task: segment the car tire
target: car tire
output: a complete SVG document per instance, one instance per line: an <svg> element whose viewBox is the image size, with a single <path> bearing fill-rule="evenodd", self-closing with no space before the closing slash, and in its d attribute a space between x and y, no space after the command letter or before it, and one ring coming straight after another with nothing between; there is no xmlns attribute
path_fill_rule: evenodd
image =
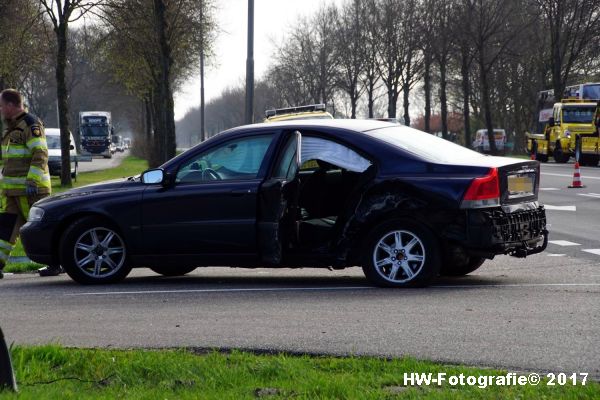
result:
<svg viewBox="0 0 600 400"><path fill-rule="evenodd" d="M367 237L364 250L363 271L368 280L377 286L386 287L423 287L428 285L437 277L440 267L439 243L434 234L427 228L420 224L407 220L391 220L376 226Z"/></svg>
<svg viewBox="0 0 600 400"><path fill-rule="evenodd" d="M441 268L440 274L443 276L463 276L473 272L482 266L486 259L479 257L470 257L466 263L458 264L454 263L445 263Z"/></svg>
<svg viewBox="0 0 600 400"><path fill-rule="evenodd" d="M78 283L87 284L99 284L114 283L122 280L131 272L131 267L127 261L127 252L125 243L117 229L113 225L98 217L90 216L75 221L63 233L60 245L60 261L67 274Z"/></svg>
<svg viewBox="0 0 600 400"><path fill-rule="evenodd" d="M176 267L150 267L151 270L161 275L169 277L182 276L194 271L198 267L186 267L178 266Z"/></svg>
<svg viewBox="0 0 600 400"><path fill-rule="evenodd" d="M560 142L557 141L556 144L555 149L554 147L553 157L556 163L565 163L569 161L570 155L565 153L564 152L561 146Z"/></svg>

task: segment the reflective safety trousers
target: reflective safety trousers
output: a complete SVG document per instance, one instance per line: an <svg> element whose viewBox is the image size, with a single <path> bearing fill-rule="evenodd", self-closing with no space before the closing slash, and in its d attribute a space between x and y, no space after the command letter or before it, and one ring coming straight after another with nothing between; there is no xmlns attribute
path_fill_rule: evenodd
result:
<svg viewBox="0 0 600 400"><path fill-rule="evenodd" d="M20 227L26 222L32 204L48 195L40 195L31 197L23 196L10 196L0 195L0 270L6 264L18 236Z"/></svg>

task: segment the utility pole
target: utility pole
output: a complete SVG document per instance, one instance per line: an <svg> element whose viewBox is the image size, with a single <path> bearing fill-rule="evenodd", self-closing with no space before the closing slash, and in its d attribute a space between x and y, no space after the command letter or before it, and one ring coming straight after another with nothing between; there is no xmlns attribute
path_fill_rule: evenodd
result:
<svg viewBox="0 0 600 400"><path fill-rule="evenodd" d="M206 139L205 108L204 76L204 47L205 43L204 36L204 31L203 10L204 4L203 0L200 4L200 17L201 21L200 36L201 43L200 56L200 100L201 98L200 111L201 124L200 140L201 142ZM193 145L193 143L190 144Z"/></svg>
<svg viewBox="0 0 600 400"><path fill-rule="evenodd" d="M254 71L253 48L254 24L254 0L248 0L248 45L247 52L246 75L246 91L245 114L245 123L249 124L253 123L253 105L254 83Z"/></svg>

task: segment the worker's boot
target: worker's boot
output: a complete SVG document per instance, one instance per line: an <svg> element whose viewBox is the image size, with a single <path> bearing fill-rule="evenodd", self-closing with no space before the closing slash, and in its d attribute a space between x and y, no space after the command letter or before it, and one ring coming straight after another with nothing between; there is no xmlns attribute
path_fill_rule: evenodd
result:
<svg viewBox="0 0 600 400"><path fill-rule="evenodd" d="M53 276L57 276L62 273L64 273L64 269L59 265L49 265L45 267L38 270L39 275L43 277Z"/></svg>

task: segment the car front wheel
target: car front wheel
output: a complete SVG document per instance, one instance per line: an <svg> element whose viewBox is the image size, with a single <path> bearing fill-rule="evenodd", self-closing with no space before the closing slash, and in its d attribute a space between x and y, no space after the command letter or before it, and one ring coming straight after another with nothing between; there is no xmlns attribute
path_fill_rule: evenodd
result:
<svg viewBox="0 0 600 400"><path fill-rule="evenodd" d="M420 287L427 286L438 275L440 266L439 251L436 238L430 230L421 225L409 221L397 220L387 222L379 225L371 232L367 240L363 270L367 278L375 285L386 287Z"/></svg>
<svg viewBox="0 0 600 400"><path fill-rule="evenodd" d="M61 264L72 279L83 284L98 284L118 282L125 278L131 270L131 266L127 262L127 254L125 242L121 236L112 225L97 217L87 217L76 221L65 230L60 247Z"/></svg>

